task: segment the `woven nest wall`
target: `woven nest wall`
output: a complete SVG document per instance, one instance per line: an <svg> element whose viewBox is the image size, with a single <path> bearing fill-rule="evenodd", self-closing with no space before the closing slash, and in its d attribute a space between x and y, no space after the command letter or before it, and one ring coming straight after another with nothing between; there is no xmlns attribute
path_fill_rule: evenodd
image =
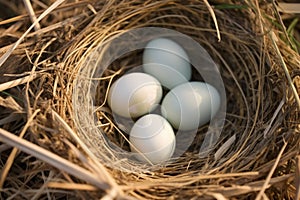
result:
<svg viewBox="0 0 300 200"><path fill-rule="evenodd" d="M121 198L158 199L225 199L229 198L246 199L264 198L277 199L294 199L299 187L299 177L296 157L299 153L299 105L295 96L299 94L299 76L300 56L290 46L282 30L277 27L276 9L270 2L257 5L250 0L243 3L231 2L230 6L213 1L214 9L207 3L192 0L186 1L89 1L64 3L48 14L40 23L42 28L28 34L22 42L12 51L13 45L31 24L28 15L9 19L1 23L4 32L1 38L1 94L0 109L1 135L0 142L1 162L1 199L33 199L74 198L91 199L103 197L107 199ZM83 133L77 118L86 111L85 107L78 113L73 100L86 98L76 91L76 82L79 76L83 76L81 69L100 44L108 41L112 38L129 30L144 27L160 27L175 30L191 37L204 47L219 68L226 92L226 116L222 133L208 155L199 158L199 152L207 126L201 127L192 144L185 153L173 162L155 170L151 170L145 165L133 162L112 149L109 141L128 151L128 144L118 129L105 98L110 84L140 62L141 55L138 51L114 61L104 72L99 81L96 106L102 106L96 115L96 122L86 123L86 127L100 124L99 132ZM24 82L8 82L18 79ZM44 5L35 5L38 10ZM196 71L193 78L197 80Z"/></svg>

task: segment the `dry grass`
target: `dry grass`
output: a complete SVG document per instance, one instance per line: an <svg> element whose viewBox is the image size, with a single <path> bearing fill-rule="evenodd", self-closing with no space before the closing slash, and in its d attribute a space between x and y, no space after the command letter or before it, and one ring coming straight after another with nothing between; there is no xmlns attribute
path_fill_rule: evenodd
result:
<svg viewBox="0 0 300 200"><path fill-rule="evenodd" d="M257 1L247 1L243 4L236 0L231 7L217 1L175 1L171 0L155 1L129 1L125 0L99 1L50 1L38 1L24 1L28 9L20 2L0 3L7 6L11 16L0 22L0 142L0 193L0 199L50 199L69 198L94 199L98 198L109 199L117 198L162 199L295 199L300 190L299 175L299 119L300 57L295 48L294 42L286 31L274 4L262 3L258 5ZM80 68L100 43L109 41L112 37L131 29L145 26L165 27L187 34L203 46L219 66L225 86L227 98L227 114L222 134L218 142L207 157L199 158L197 152L203 139L202 134L206 127L201 129L193 144L186 153L174 162L156 171L148 171L146 167L131 161L107 145L107 137L123 149L129 148L125 138L119 135L124 133L116 127L105 101L105 95L112 81L136 64L140 54L125 57L113 63L99 80L97 105L101 107L96 113L103 132L83 132L76 124L76 119L81 113L74 113L73 100L83 96L74 92L74 82L80 75ZM295 29L295 37L300 33ZM37 17L33 17L32 9ZM284 21L290 17L285 15Z"/></svg>

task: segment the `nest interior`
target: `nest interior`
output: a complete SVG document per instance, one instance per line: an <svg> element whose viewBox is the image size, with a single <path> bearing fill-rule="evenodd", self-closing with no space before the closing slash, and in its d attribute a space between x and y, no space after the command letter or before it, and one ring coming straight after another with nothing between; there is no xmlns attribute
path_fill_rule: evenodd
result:
<svg viewBox="0 0 300 200"><path fill-rule="evenodd" d="M8 89L1 93L1 118L6 119L13 114L12 120L1 121L1 128L18 135L25 129L24 138L72 162L97 174L89 164L90 160L97 159L105 168L107 178L97 175L112 188L115 188L119 197L147 199L231 198L252 199L262 191L267 197L275 199L293 199L296 192L296 157L299 153L299 109L289 82L281 65L281 58L285 63L295 85L299 84L299 55L281 39L282 33L273 25L276 19L272 5L266 2L257 7L251 1L235 2L229 7L216 3L214 10L218 24L217 28L207 4L192 0L184 1L115 1L100 1L68 2L63 4L41 21L42 29L28 34L23 43L18 46L0 68L1 82L4 83L19 77L23 77L34 72L39 76L27 84ZM227 111L224 127L218 141L208 156L200 159L197 152L203 140L203 134L198 134L189 150L177 160L155 171L144 171L144 166L123 158L111 149L106 140L110 140L126 149L126 142L119 133L105 102L101 100L102 108L97 114L104 137L91 133L82 133L74 120L79 113L74 113L73 97L82 98L82 94L74 93L74 81L80 74L80 69L98 45L123 32L140 27L162 27L178 31L191 37L204 47L218 66L225 86ZM13 152L10 146L0 142L2 175L7 168L9 172L1 180L1 198L57 198L65 196L87 198L99 198L105 194L107 188L99 188L86 184L87 179L69 175L59 168L25 153L19 152L15 155L9 167L8 161ZM115 61L104 73L98 89L98 97L104 99L109 84L128 70L136 63L140 53ZM28 16L23 15L22 20L15 19L2 25L9 27L1 37L1 54L8 50L30 23ZM53 114L53 110L72 128L95 156L86 160L86 153L74 138L57 121ZM276 43L280 49L282 58L276 53L276 49L273 44L275 34L278 39ZM82 183L79 188L71 189L67 187L67 183ZM267 178L272 170L272 177L265 186ZM43 9L47 5L35 5L37 9ZM260 17L261 11L270 18ZM206 126L198 132L205 132ZM221 37L219 42L218 31ZM53 183L66 183L61 185Z"/></svg>

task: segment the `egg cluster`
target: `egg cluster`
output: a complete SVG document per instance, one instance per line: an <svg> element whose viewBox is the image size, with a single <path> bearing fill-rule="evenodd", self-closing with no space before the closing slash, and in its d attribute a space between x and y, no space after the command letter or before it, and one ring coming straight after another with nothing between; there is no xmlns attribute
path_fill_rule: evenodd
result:
<svg viewBox="0 0 300 200"><path fill-rule="evenodd" d="M175 150L176 142L174 130L187 131L196 130L201 126L211 120L217 112L220 106L220 96L217 90L212 86L203 82L190 82L192 71L189 59L187 54L182 47L172 40L164 38L158 38L149 42L145 48L143 55L143 72L134 72L126 74L113 83L108 94L108 103L114 113L123 117L137 119L130 131L129 136L131 151L137 153L136 159L145 162L150 162L154 164L165 162L171 158ZM161 115L150 113L157 108L161 109ZM169 92L163 98L163 88Z"/></svg>

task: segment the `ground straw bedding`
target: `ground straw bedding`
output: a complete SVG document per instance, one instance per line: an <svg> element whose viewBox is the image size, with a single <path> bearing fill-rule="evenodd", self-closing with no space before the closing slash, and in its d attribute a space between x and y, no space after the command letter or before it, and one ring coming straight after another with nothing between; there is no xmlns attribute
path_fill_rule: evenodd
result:
<svg viewBox="0 0 300 200"><path fill-rule="evenodd" d="M285 31L275 4L264 2L260 4L255 1L221 1L175 1L171 0L155 1L129 1L125 0L91 1L48 1L0 2L3 6L0 41L0 92L0 170L0 199L100 199L128 198L149 199L293 199L299 198L299 172L300 168L299 153L299 118L300 58L297 52L297 43L290 33ZM107 41L114 36L132 29L149 26L169 28L190 36L204 47L219 66L226 90L227 100L227 114L222 134L217 143L207 156L200 158L197 153L201 144L205 127L200 129L191 147L176 161L155 171L148 170L145 166L131 162L112 150L107 143L108 139L124 149L129 146L116 127L104 98L110 83L136 63L140 54L125 57L113 63L101 79L96 95L99 99L98 105L103 104L97 115L98 119L103 131L100 137L92 133L81 133L74 120L79 113L74 113L73 98L84 98L74 91L74 81L79 75L80 68L99 43Z"/></svg>

